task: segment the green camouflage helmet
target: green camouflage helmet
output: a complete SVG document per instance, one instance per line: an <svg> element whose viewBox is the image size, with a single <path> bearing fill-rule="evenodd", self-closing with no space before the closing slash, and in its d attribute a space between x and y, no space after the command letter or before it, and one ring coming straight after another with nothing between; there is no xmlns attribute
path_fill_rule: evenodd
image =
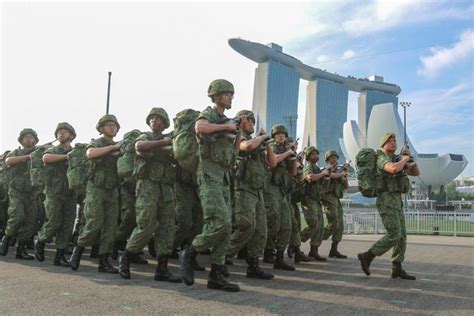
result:
<svg viewBox="0 0 474 316"><path fill-rule="evenodd" d="M325 161L327 161L330 157L335 156L339 159L339 157L338 153L334 150L330 150L326 152L325 155Z"/></svg>
<svg viewBox="0 0 474 316"><path fill-rule="evenodd" d="M160 117L163 119L164 129L167 129L170 125L170 121L167 112L162 108L161 108L156 107L152 108L146 119L146 122L148 126L150 121L151 116L155 115Z"/></svg>
<svg viewBox="0 0 474 316"><path fill-rule="evenodd" d="M107 115L102 116L96 125L96 130L100 132L100 128L107 122L112 122L116 124L117 126L117 132L120 128L120 124L119 124L117 119L114 115L110 114L105 114Z"/></svg>
<svg viewBox="0 0 474 316"><path fill-rule="evenodd" d="M304 149L304 154L307 158L308 157L313 153L311 152L317 152L315 153L319 155L319 152L315 146L309 146Z"/></svg>
<svg viewBox="0 0 474 316"><path fill-rule="evenodd" d="M74 128L69 123L65 122L61 122L60 124L59 122L55 130L54 134L55 138L57 138L57 134L60 129L64 129L68 130L71 134L70 140L72 141L73 140L76 138L76 133Z"/></svg>
<svg viewBox="0 0 474 316"><path fill-rule="evenodd" d="M387 141L391 138L395 138L396 137L394 133L386 132L388 133L385 133L382 137L379 142L380 147L383 147Z"/></svg>
<svg viewBox="0 0 474 316"><path fill-rule="evenodd" d="M22 140L25 135L29 134L33 135L33 136L35 140L35 146L39 141L39 139L36 132L32 129L30 128L26 128L22 130L21 130L20 134L17 140L21 145Z"/></svg>
<svg viewBox="0 0 474 316"><path fill-rule="evenodd" d="M274 125L271 130L271 137L274 137L275 134L280 133L284 133L286 137L288 137L288 133L287 129L284 125L278 124L279 125Z"/></svg>
<svg viewBox="0 0 474 316"><path fill-rule="evenodd" d="M211 97L222 92L229 92L234 93L234 87L232 83L224 79L219 79L212 81L209 86L207 92L209 97Z"/></svg>
<svg viewBox="0 0 474 316"><path fill-rule="evenodd" d="M236 117L244 116L248 118L247 119L253 120L255 123L255 117L253 112L248 110L243 110L239 111L236 115Z"/></svg>

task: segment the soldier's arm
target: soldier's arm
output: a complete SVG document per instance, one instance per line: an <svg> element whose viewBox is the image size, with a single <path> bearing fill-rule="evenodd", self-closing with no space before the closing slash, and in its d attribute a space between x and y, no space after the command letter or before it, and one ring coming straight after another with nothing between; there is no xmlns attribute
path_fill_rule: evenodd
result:
<svg viewBox="0 0 474 316"><path fill-rule="evenodd" d="M109 154L114 152L118 152L120 149L121 144L117 142L117 144L98 148L92 147L88 148L86 152L87 159L93 159L101 157Z"/></svg>
<svg viewBox="0 0 474 316"><path fill-rule="evenodd" d="M166 137L161 140L157 140L149 141L140 140L135 143L135 148L137 152L148 152L158 148L172 144L172 139L168 137Z"/></svg>
<svg viewBox="0 0 474 316"><path fill-rule="evenodd" d="M266 158L266 164L271 168L273 168L277 166L276 156L270 143L267 145Z"/></svg>
<svg viewBox="0 0 474 316"><path fill-rule="evenodd" d="M408 168L407 169L406 171L408 175L413 176L418 176L420 175L420 171L418 166L419 165L415 164L414 165Z"/></svg>
<svg viewBox="0 0 474 316"><path fill-rule="evenodd" d="M42 157L43 164L44 163L46 164L51 163L67 160L67 155L65 154L59 154L45 153Z"/></svg>
<svg viewBox="0 0 474 316"><path fill-rule="evenodd" d="M241 141L239 150L246 152L250 152L254 150L259 147L262 143L267 137L267 135L263 135L259 136L256 136L258 137L249 140Z"/></svg>
<svg viewBox="0 0 474 316"><path fill-rule="evenodd" d="M405 167L406 164L410 158L409 156L402 156L401 160L395 163L389 162L384 165L384 170L385 172L393 174L401 172Z"/></svg>
<svg viewBox="0 0 474 316"><path fill-rule="evenodd" d="M290 166L288 166L288 170L291 176L296 176L298 171L298 164L296 160L291 162Z"/></svg>
<svg viewBox="0 0 474 316"><path fill-rule="evenodd" d="M210 123L206 120L204 119L200 119L196 122L195 126L195 130L197 135L206 134L210 134L221 131L232 132L236 130L237 126L233 124L216 124Z"/></svg>
<svg viewBox="0 0 474 316"><path fill-rule="evenodd" d="M237 152L240 148L241 142L241 133L239 129L239 132L237 134L234 145L235 150L237 150Z"/></svg>
<svg viewBox="0 0 474 316"><path fill-rule="evenodd" d="M21 156L13 156L6 158L5 163L9 166L11 167L22 163L31 159L30 155L23 155Z"/></svg>
<svg viewBox="0 0 474 316"><path fill-rule="evenodd" d="M325 170L321 172L316 174L312 173L311 173L306 176L309 182L315 182L321 180L323 178L328 176L329 174L327 170Z"/></svg>
<svg viewBox="0 0 474 316"><path fill-rule="evenodd" d="M275 155L276 157L276 162L277 164L281 162L287 158L292 155L294 155L294 152L291 150L289 150L281 154L277 154Z"/></svg>

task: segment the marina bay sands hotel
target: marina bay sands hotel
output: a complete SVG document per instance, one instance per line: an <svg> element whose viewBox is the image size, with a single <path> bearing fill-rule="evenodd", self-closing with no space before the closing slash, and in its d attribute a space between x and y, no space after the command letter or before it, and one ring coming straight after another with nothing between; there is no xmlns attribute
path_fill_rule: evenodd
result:
<svg viewBox="0 0 474 316"><path fill-rule="evenodd" d="M338 141L343 138L343 125L347 120L348 95L349 91L359 92L358 103L358 123L362 133L366 136L370 113L374 105L384 103L392 103L396 110L398 102L398 94L402 91L398 85L384 82L382 77L376 76L365 78L345 77L306 65L299 60L283 52L281 46L273 43L266 45L235 38L229 40L229 45L235 50L244 56L258 63L255 73L253 104L253 111L256 116L256 130L263 128L268 132L273 125L283 123L288 128L290 136L296 137L296 126L298 107L298 97L300 78L308 81L307 90L304 135L301 143L305 146L309 144L316 145L322 155L329 149L336 149L340 156L340 162L345 159Z"/></svg>

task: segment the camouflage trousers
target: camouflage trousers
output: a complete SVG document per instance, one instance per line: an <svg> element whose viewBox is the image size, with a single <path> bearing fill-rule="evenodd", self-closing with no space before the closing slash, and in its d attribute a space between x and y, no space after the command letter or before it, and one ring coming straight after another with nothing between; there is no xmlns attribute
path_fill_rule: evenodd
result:
<svg viewBox="0 0 474 316"><path fill-rule="evenodd" d="M232 257L236 255L246 244L249 257L255 258L261 256L265 247L267 235L267 224L266 211L264 207L263 190L255 190L253 193L246 190L238 189L235 191L234 222L234 230L230 239L230 243L227 255Z"/></svg>
<svg viewBox="0 0 474 316"><path fill-rule="evenodd" d="M266 189L264 197L265 209L266 207L268 233L267 236L266 249L271 249L284 250L287 246L289 242L291 234L291 217L292 217L287 196L281 190L277 185L269 184Z"/></svg>
<svg viewBox="0 0 474 316"><path fill-rule="evenodd" d="M217 166L211 170L210 166L204 167L202 161L198 167L197 176L197 180L199 187L199 194L203 211L204 224L201 233L195 237L192 243L195 248L199 253L211 249L210 260L211 264L223 265L225 261L225 256L228 250L231 233L231 221L232 213L231 208L230 177L229 172Z"/></svg>
<svg viewBox="0 0 474 316"><path fill-rule="evenodd" d="M203 224L203 212L201 206L201 202L198 195L198 191L197 187L179 182L178 180L175 184L176 208L176 232L173 249L176 249L182 246L190 244L198 233L199 234L202 230Z"/></svg>
<svg viewBox="0 0 474 316"><path fill-rule="evenodd" d="M322 201L327 219L328 222L324 229L323 240L327 240L331 235L334 242L338 242L342 241L342 238L344 229L343 214L343 209L339 199L331 193L326 193Z"/></svg>
<svg viewBox="0 0 474 316"><path fill-rule="evenodd" d="M8 219L8 206L9 202L8 200L7 193L2 190L1 185L0 187L0 236L4 236L3 235L5 231Z"/></svg>
<svg viewBox="0 0 474 316"><path fill-rule="evenodd" d="M302 241L300 236L301 228L301 217L300 208L298 204L299 203L292 202L290 203L291 217L291 234L289 244L289 246L298 247L300 247Z"/></svg>
<svg viewBox="0 0 474 316"><path fill-rule="evenodd" d="M381 256L389 250L392 249L391 260L397 263L403 263L406 249L407 238L405 222L405 217L403 211L403 204L400 193L393 193L383 192L378 196L376 204L384 226L387 231L388 232L369 249L375 256Z"/></svg>
<svg viewBox="0 0 474 316"><path fill-rule="evenodd" d="M5 235L16 238L20 242L28 241L35 234L37 226L37 211L36 195L31 192L26 193L22 193L10 190L9 195L9 202L7 228L6 226Z"/></svg>
<svg viewBox="0 0 474 316"><path fill-rule="evenodd" d="M324 227L324 222L323 213L319 199L307 199L303 206L303 211L307 227L302 230L300 235L301 237L301 241L305 242L310 238L310 245L318 247L321 245L323 239Z"/></svg>
<svg viewBox="0 0 474 316"><path fill-rule="evenodd" d="M173 185L154 182L148 179L141 179L137 181L136 194L136 219L137 225L129 238L126 246L126 250L131 253L139 253L147 245L151 238L154 238L155 249L158 256L163 255L171 255L173 248L173 244L175 236L175 211Z"/></svg>
<svg viewBox="0 0 474 316"><path fill-rule="evenodd" d="M86 196L84 203L84 218L85 222L77 242L78 245L83 247L99 245L99 255L108 254L112 253L114 243L116 236L118 224L118 189L106 189L95 186L90 180L87 185Z"/></svg>
<svg viewBox="0 0 474 316"><path fill-rule="evenodd" d="M128 184L121 186L120 191L121 206L120 215L120 222L116 238L116 242L125 243L131 235L136 226L136 212L135 205L136 201L135 192L135 188L131 188Z"/></svg>
<svg viewBox="0 0 474 316"><path fill-rule="evenodd" d="M55 244L57 249L66 249L72 236L74 221L76 213L76 203L75 196L66 197L55 195L46 195L45 205L46 219L38 235L38 239L42 241L51 242L54 236L55 238Z"/></svg>

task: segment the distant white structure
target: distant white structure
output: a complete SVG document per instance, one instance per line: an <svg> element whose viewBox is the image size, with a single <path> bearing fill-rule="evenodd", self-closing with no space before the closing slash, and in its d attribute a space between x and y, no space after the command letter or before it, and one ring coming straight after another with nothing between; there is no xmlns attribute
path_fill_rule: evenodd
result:
<svg viewBox="0 0 474 316"><path fill-rule="evenodd" d="M344 123L343 130L343 138L339 141L345 155L351 161L353 166L355 167L356 156L360 149L369 147L370 148L379 149L379 139L387 132L392 132L396 135L399 151L403 146L403 125L394 103L386 103L376 105L372 108L367 129L367 137L363 133L356 122L351 120ZM421 187L426 187L431 186L432 189L436 189L455 179L465 168L468 162L464 155L454 154L424 154L418 153L408 137L408 142L411 152L418 164L421 173L419 177L410 177L410 179Z"/></svg>

